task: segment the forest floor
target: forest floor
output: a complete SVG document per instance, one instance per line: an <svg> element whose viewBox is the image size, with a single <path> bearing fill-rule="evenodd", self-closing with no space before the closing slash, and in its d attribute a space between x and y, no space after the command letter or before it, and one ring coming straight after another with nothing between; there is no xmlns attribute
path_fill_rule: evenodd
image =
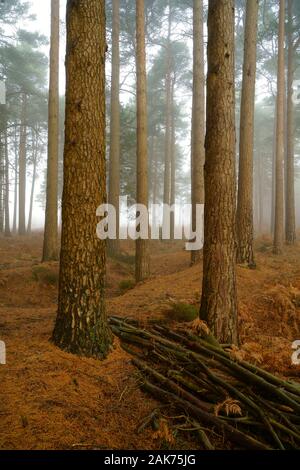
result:
<svg viewBox="0 0 300 470"><path fill-rule="evenodd" d="M0 239L0 340L5 341L7 350L7 365L0 365L0 449L161 449L164 445L160 434L149 429L139 435L136 428L158 403L139 390L136 372L130 361L129 355L122 350L118 340L114 339L114 350L104 362L77 357L59 350L49 342L57 309L58 263L41 264L42 238L39 233L30 238ZM256 242L256 271L238 266L239 310L241 347L236 354L286 378L300 380L300 366L291 366L292 342L300 338L300 246L286 247L283 256L272 256L271 241L266 238ZM108 260L107 277L107 305L109 314L135 317L143 321L155 318L171 322L176 320L172 316L176 305L188 304L199 307L202 270L201 264L189 267L190 254L185 252L181 243L155 243L152 252L152 275L149 281L133 286L133 246L126 243L123 247L123 256ZM176 442L176 448L188 448L189 442L182 440Z"/></svg>

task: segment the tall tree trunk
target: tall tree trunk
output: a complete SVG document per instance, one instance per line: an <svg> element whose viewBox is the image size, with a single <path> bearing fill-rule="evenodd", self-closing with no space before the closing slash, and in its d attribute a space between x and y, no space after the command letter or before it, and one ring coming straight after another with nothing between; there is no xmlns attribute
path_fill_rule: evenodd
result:
<svg viewBox="0 0 300 470"><path fill-rule="evenodd" d="M153 140L153 157L154 155L153 162L153 183L152 181L153 187L153 204L157 204L158 192L158 152L157 143L156 128L155 128Z"/></svg>
<svg viewBox="0 0 300 470"><path fill-rule="evenodd" d="M245 19L244 61L243 68L243 77L240 120L240 137L239 160L238 196L237 209L237 262L247 264L251 267L255 267L253 249L253 162L254 140L254 117L255 95L256 69L256 56L257 34L258 12L259 0L247 0L246 6Z"/></svg>
<svg viewBox="0 0 300 470"><path fill-rule="evenodd" d="M33 169L32 182L31 189L30 202L29 213L27 229L27 233L30 234L32 229L32 220L33 210L34 194L36 178L37 162L37 141L38 137L33 135L32 137L33 139Z"/></svg>
<svg viewBox="0 0 300 470"><path fill-rule="evenodd" d="M17 218L18 190L18 153L17 126L15 126L14 135L14 150L15 154L14 171L14 201L13 222L13 234L16 234L17 230Z"/></svg>
<svg viewBox="0 0 300 470"><path fill-rule="evenodd" d="M286 165L286 242L289 244L294 244L296 240L295 204L294 169L294 151L295 129L293 93L293 86L295 71L295 52L293 40L293 0L288 0L288 25L287 38L288 44L288 62L287 85L287 142Z"/></svg>
<svg viewBox="0 0 300 470"><path fill-rule="evenodd" d="M259 195L259 234L262 235L264 231L264 192L265 188L264 183L264 168L263 153L259 153L259 170L258 175Z"/></svg>
<svg viewBox="0 0 300 470"><path fill-rule="evenodd" d="M0 133L0 233L3 233L4 229L4 218L5 214L4 199L4 150L4 145L2 140L2 136Z"/></svg>
<svg viewBox="0 0 300 470"><path fill-rule="evenodd" d="M175 91L175 77L172 81L171 94L171 108L172 112L171 119L171 153L170 151L171 159L170 163L171 165L171 175L170 202L171 206L174 206L176 201L176 139L175 116L175 95L174 97ZM170 215L170 231L171 239L174 240L175 232L175 213L172 211Z"/></svg>
<svg viewBox="0 0 300 470"><path fill-rule="evenodd" d="M255 235L256 237L259 233L259 179L258 158L258 154L256 153L254 160L254 212L254 229Z"/></svg>
<svg viewBox="0 0 300 470"><path fill-rule="evenodd" d="M136 64L137 86L137 199L137 203L148 207L148 167L147 144L147 94L146 65L145 34L145 11L144 0L136 0ZM150 271L149 240L136 239L136 257L135 276L137 282L143 281L149 277Z"/></svg>
<svg viewBox="0 0 300 470"><path fill-rule="evenodd" d="M196 212L197 204L204 204L204 172L205 150L204 146L205 132L205 83L204 60L203 14L203 0L194 0L193 7L193 93L192 116L192 123L191 162L191 190L192 212L192 230L195 232L197 228ZM191 265L195 264L200 259L200 251L194 249L191 253Z"/></svg>
<svg viewBox="0 0 300 470"><path fill-rule="evenodd" d="M235 134L234 41L234 0L210 0L208 12L208 69L207 92L207 125L205 145L206 149L205 176L205 210L202 295L200 313L200 318L206 321L213 333L221 343L238 343L238 337L236 281L235 265L236 261L235 234L236 198L235 165Z"/></svg>
<svg viewBox="0 0 300 470"><path fill-rule="evenodd" d="M150 192L151 194L151 198L153 203L154 182L155 168L155 149L154 145L155 137L155 125L154 128L149 137L149 173L150 171L149 180L149 201L150 199Z"/></svg>
<svg viewBox="0 0 300 470"><path fill-rule="evenodd" d="M278 41L278 65L277 88L277 119L276 142L276 181L275 204L275 220L274 241L273 254L281 254L283 246L284 220L284 171L283 167L284 157L284 137L285 133L284 132L284 108L285 86L285 64L284 49L285 27L285 0L280 0L279 28Z"/></svg>
<svg viewBox="0 0 300 470"><path fill-rule="evenodd" d="M170 205L171 179L171 121L172 117L171 100L171 85L172 87L171 79L172 57L171 42L172 14L171 3L169 0L168 9L169 7L168 22L168 34L166 48L166 71L165 80L166 100L165 123L165 141L164 160L165 158L164 167L164 184L163 203L166 205ZM167 209L163 211L163 224L167 223L167 217L169 216L169 212Z"/></svg>
<svg viewBox="0 0 300 470"><path fill-rule="evenodd" d="M104 293L105 278L106 246L105 241L97 239L96 230L96 208L106 202L105 122L105 0L68 0L67 6L66 97L65 141L64 156L64 183L62 207L62 239L60 265L58 312L53 337L55 344L70 352L100 358L107 356L111 342L111 335L107 324Z"/></svg>
<svg viewBox="0 0 300 470"><path fill-rule="evenodd" d="M25 213L26 201L26 156L27 134L27 128L26 124L27 112L27 97L25 93L23 93L22 100L21 120L20 127L20 135L19 158L19 224L18 229L19 235L26 235L26 227L25 223L26 217Z"/></svg>
<svg viewBox="0 0 300 470"><path fill-rule="evenodd" d="M111 103L110 126L110 144L109 167L109 190L108 199L109 203L113 205L116 211L116 226L117 240L108 240L108 249L111 254L115 254L119 249L119 206L120 184L120 104L119 100L120 84L120 54L119 50L120 32L120 4L119 0L113 0L112 4L113 12L112 35L112 57L111 92Z"/></svg>
<svg viewBox="0 0 300 470"><path fill-rule="evenodd" d="M59 141L59 24L60 0L51 0L51 24L50 67L48 118L48 152L47 175L46 205L45 218L44 244L43 247L43 261L58 260L58 163Z"/></svg>
<svg viewBox="0 0 300 470"><path fill-rule="evenodd" d="M9 171L9 164L8 147L7 128L5 131L4 141L5 155L5 236L7 237L11 237L10 222L10 213L9 198L10 192Z"/></svg>
<svg viewBox="0 0 300 470"><path fill-rule="evenodd" d="M156 124L154 124L152 134L150 140L150 156L151 178L149 186L152 190L151 197L152 195L152 204L157 204L157 189L158 167L157 169L158 161L158 154L156 146L156 134L157 136ZM151 225L156 227L157 221L157 212L154 208L151 213Z"/></svg>
<svg viewBox="0 0 300 470"><path fill-rule="evenodd" d="M273 234L275 229L275 205L276 183L276 141L277 119L277 106L276 104L275 109L274 119L273 136L272 157L272 173L271 178L272 176L271 199L271 212L270 229L270 233Z"/></svg>

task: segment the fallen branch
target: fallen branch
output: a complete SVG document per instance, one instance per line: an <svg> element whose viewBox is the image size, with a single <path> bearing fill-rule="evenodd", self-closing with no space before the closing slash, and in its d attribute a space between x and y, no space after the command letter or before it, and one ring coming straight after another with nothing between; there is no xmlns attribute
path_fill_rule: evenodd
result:
<svg viewBox="0 0 300 470"><path fill-rule="evenodd" d="M139 369L141 387L157 399L184 412L192 426L177 426L177 430L196 432L203 449L214 448L203 429L203 425L215 430L222 439L223 435L234 447L248 449L298 449L300 445L300 389L296 383L287 382L247 362L232 357L210 334L203 339L187 331L178 330L172 331L162 326L152 325L141 327L137 322L117 317L110 317L111 330L121 339L122 347L133 357L132 362Z"/></svg>

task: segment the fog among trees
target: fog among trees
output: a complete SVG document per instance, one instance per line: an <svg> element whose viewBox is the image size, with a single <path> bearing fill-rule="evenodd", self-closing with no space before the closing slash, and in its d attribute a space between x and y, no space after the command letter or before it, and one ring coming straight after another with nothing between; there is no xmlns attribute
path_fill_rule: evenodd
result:
<svg viewBox="0 0 300 470"><path fill-rule="evenodd" d="M37 0L1 0L0 5L0 397L0 422L0 449L153 450L299 450L300 434L300 265L299 242L300 210L300 1L291 0L44 0L45 12Z"/></svg>

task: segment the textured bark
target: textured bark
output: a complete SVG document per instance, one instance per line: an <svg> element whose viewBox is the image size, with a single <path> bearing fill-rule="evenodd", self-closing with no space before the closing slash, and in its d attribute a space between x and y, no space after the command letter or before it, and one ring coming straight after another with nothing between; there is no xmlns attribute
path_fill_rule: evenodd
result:
<svg viewBox="0 0 300 470"><path fill-rule="evenodd" d="M271 199L271 212L270 229L270 233L273 234L274 233L275 225L275 204L276 182L276 141L277 119L277 106L276 104L275 111L274 120L273 135L272 156L272 178Z"/></svg>
<svg viewBox="0 0 300 470"><path fill-rule="evenodd" d="M4 205L4 145L2 140L2 136L0 134L0 233L3 233L4 229L4 214L5 216Z"/></svg>
<svg viewBox="0 0 300 470"><path fill-rule="evenodd" d="M9 175L9 165L8 148L7 129L5 132L4 142L5 152L5 205L5 232L4 232L6 237L10 237L11 236L10 223L10 213L9 196L10 192Z"/></svg>
<svg viewBox="0 0 300 470"><path fill-rule="evenodd" d="M205 132L205 83L204 60L203 16L203 0L194 0L193 9L193 94L192 117L192 131L191 154L191 189L192 211L192 230L196 232L196 204L204 204L204 172L205 150L204 146ZM191 252L191 265L195 264L200 259L200 251L195 250Z"/></svg>
<svg viewBox="0 0 300 470"><path fill-rule="evenodd" d="M258 177L257 160L256 162L257 158L255 155L254 175L254 230L255 236L257 236L259 231L258 226L259 228L259 220L258 222L259 216L259 192Z"/></svg>
<svg viewBox="0 0 300 470"><path fill-rule="evenodd" d="M166 49L166 64L165 87L166 95L165 128L165 145L164 156L165 160L164 165L164 184L163 203L168 205L170 204L171 190L171 132L172 110L172 99L171 95L172 91L171 89L172 85L171 72L172 63L171 50L171 39L172 17L171 2L169 2L168 29L168 33ZM163 221L165 221L168 216L169 210L163 212Z"/></svg>
<svg viewBox="0 0 300 470"><path fill-rule="evenodd" d="M156 127L154 131L153 142L153 184L153 204L157 204L158 194L158 152L156 140L157 140Z"/></svg>
<svg viewBox="0 0 300 470"><path fill-rule="evenodd" d="M51 0L51 35L50 58L49 102L48 107L48 152L47 175L46 205L45 218L44 244L43 247L43 261L58 260L58 163L59 141L59 14L60 4L59 0Z"/></svg>
<svg viewBox="0 0 300 470"><path fill-rule="evenodd" d="M65 143L64 154L64 181L62 207L62 239L60 267L58 313L53 334L53 339L56 345L70 352L93 357L102 358L107 355L111 342L111 335L107 324L104 295L105 275L105 241L98 239L96 233L96 208L106 202L105 120L105 0L68 0L67 5L66 97Z"/></svg>
<svg viewBox="0 0 300 470"><path fill-rule="evenodd" d="M32 181L31 190L30 201L29 212L27 228L27 233L29 234L31 233L32 225L33 204L34 200L34 193L36 180L37 162L37 136L34 135L34 132L32 137L33 139L33 168Z"/></svg>
<svg viewBox="0 0 300 470"><path fill-rule="evenodd" d="M151 193L152 202L153 204L154 195L154 191L155 165L155 125L154 128L151 132L151 134L149 138L149 174L150 172L149 178L150 176L149 185L149 198L150 200L150 195Z"/></svg>
<svg viewBox="0 0 300 470"><path fill-rule="evenodd" d="M171 150L170 154L171 158L170 164L171 168L170 174L171 178L170 197L170 203L172 207L176 201L176 138L175 115L175 99L174 95L175 91L175 77L172 82L171 95L171 107L172 111L171 120ZM175 213L172 211L170 215L170 231L171 239L174 240L175 232Z"/></svg>
<svg viewBox="0 0 300 470"><path fill-rule="evenodd" d="M208 68L207 91L207 125L205 145L206 151L205 174L205 216L203 262L203 279L200 318L206 321L213 333L221 343L238 343L237 314L236 281L235 265L236 261L235 236L235 220L236 212L235 208L236 194L235 171L235 110L234 75L234 0L210 0L208 14Z"/></svg>
<svg viewBox="0 0 300 470"><path fill-rule="evenodd" d="M237 262L254 266L253 241L254 234L253 225L253 162L254 140L254 117L255 95L256 69L256 55L258 10L259 0L247 0L246 6L245 21L244 57L243 72L242 95L241 102L240 135L239 162L238 195L237 212Z"/></svg>
<svg viewBox="0 0 300 470"><path fill-rule="evenodd" d="M294 244L296 240L295 204L295 196L294 153L295 127L293 95L293 84L295 73L295 52L293 40L293 0L288 0L288 29L287 33L288 51L288 62L287 85L287 139L286 162L286 242L289 244Z"/></svg>
<svg viewBox="0 0 300 470"><path fill-rule="evenodd" d="M259 158L258 167L259 165L258 177L258 189L259 197L258 201L259 205L259 211L258 228L259 234L262 235L264 231L264 194L265 190L264 173L264 166L263 155L261 152L258 157Z"/></svg>
<svg viewBox="0 0 300 470"><path fill-rule="evenodd" d="M260 233L260 169L261 165L260 160L260 154L259 152L255 152L254 157L254 224L255 236L257 237ZM260 145L259 143L260 141L259 133L260 135L259 127L257 130L257 146L259 149Z"/></svg>
<svg viewBox="0 0 300 470"><path fill-rule="evenodd" d="M144 0L136 0L136 64L137 86L137 199L137 203L148 207L148 163L147 140L147 97L146 92L147 88L146 77L146 62L145 39L145 13ZM149 277L150 271L149 246L149 240L138 239L136 242L136 259L135 274L137 283Z"/></svg>
<svg viewBox="0 0 300 470"><path fill-rule="evenodd" d="M27 98L24 92L22 99L21 121L20 128L20 134L19 157L19 225L18 229L19 235L25 235L26 233L25 217L26 195L26 155L27 133L26 119L27 107Z"/></svg>
<svg viewBox="0 0 300 470"><path fill-rule="evenodd" d="M120 77L120 55L119 51L120 31L120 4L119 0L113 0L112 4L113 12L112 35L112 64L111 87L111 102L110 125L110 144L109 167L109 188L108 201L115 207L117 218L116 222L117 236L117 240L108 240L108 249L111 254L115 254L119 249L119 206L120 184L120 104L119 99Z"/></svg>
<svg viewBox="0 0 300 470"><path fill-rule="evenodd" d="M284 108L285 86L285 64L284 49L285 27L285 0L280 0L279 30L278 39L278 64L277 87L277 113L276 146L276 174L275 209L274 245L273 250L274 254L278 254L282 253L284 233L284 171L283 167L284 157Z"/></svg>
<svg viewBox="0 0 300 470"><path fill-rule="evenodd" d="M17 126L15 126L14 135L14 150L15 154L14 171L14 201L13 222L13 234L16 234L17 230L17 214L18 194L18 149L17 130Z"/></svg>

